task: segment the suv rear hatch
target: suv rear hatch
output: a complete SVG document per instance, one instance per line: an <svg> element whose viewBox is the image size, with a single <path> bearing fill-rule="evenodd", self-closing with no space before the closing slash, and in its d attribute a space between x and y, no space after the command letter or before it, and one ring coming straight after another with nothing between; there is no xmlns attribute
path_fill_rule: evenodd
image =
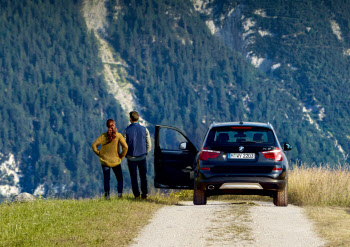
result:
<svg viewBox="0 0 350 247"><path fill-rule="evenodd" d="M225 176L230 176L234 174L252 176L250 175L260 176L270 174L281 169L280 162L283 159L281 150L277 147L275 137L273 132L271 129L262 127L235 126L215 127L209 132L204 146L200 154L201 166L200 170L207 170L214 174Z"/></svg>

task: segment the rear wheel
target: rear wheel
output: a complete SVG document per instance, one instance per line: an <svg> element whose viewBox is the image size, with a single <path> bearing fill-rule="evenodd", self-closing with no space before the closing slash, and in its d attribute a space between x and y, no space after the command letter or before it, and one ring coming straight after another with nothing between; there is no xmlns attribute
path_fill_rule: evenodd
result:
<svg viewBox="0 0 350 247"><path fill-rule="evenodd" d="M206 205L207 201L206 194L205 196L205 191L200 189L198 189L196 185L194 185L194 189L193 200L194 205Z"/></svg>
<svg viewBox="0 0 350 247"><path fill-rule="evenodd" d="M283 191L276 191L276 192L273 198L274 205L279 206L288 206L288 180L286 184L286 185Z"/></svg>

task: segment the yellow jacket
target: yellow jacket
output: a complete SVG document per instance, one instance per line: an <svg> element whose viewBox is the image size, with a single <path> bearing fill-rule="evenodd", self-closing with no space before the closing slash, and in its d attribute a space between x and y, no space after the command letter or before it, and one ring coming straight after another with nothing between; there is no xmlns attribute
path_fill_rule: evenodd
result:
<svg viewBox="0 0 350 247"><path fill-rule="evenodd" d="M92 145L92 148L96 155L100 157L100 160L101 164L110 167L114 167L120 164L122 159L124 158L127 152L128 148L128 146L123 136L119 133L118 132L116 137L112 142L108 143L107 133L103 133L98 137ZM99 144L101 147L100 152L98 149ZM120 154L120 147L122 148L122 152Z"/></svg>

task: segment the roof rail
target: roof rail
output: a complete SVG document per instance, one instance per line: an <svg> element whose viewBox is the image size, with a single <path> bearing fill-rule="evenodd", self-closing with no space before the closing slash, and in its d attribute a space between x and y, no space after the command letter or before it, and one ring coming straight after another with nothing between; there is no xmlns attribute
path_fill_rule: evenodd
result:
<svg viewBox="0 0 350 247"><path fill-rule="evenodd" d="M267 125L272 129L274 129L272 125L268 122Z"/></svg>

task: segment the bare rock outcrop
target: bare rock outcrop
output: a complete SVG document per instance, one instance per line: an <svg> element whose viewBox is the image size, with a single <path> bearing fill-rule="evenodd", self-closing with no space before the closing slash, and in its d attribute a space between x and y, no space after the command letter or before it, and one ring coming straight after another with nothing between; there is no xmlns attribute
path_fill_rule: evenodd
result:
<svg viewBox="0 0 350 247"><path fill-rule="evenodd" d="M14 202L22 203L25 202L31 202L35 200L35 197L31 194L25 192L23 193L18 194L14 199Z"/></svg>

